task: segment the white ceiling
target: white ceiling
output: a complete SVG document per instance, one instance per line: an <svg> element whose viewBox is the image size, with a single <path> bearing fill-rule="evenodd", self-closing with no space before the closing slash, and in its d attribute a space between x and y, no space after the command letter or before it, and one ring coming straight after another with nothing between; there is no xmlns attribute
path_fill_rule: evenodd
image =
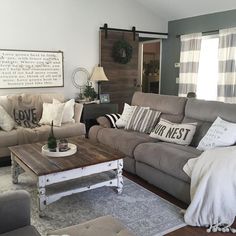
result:
<svg viewBox="0 0 236 236"><path fill-rule="evenodd" d="M195 16L196 16L229 10L236 9L236 0L134 0L139 2L147 8L148 8L161 17L169 21L179 19Z"/></svg>

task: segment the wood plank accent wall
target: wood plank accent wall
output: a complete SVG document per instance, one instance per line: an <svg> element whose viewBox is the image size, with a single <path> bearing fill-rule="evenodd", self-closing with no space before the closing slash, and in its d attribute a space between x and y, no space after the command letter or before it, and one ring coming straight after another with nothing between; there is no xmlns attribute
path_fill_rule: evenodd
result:
<svg viewBox="0 0 236 236"><path fill-rule="evenodd" d="M132 99L133 93L137 90L138 72L138 35L136 35L136 41L133 40L133 33L125 32L114 32L108 31L108 36L106 40L104 30L100 30L100 63L104 68L105 73L110 81L108 82L101 82L101 93L108 93L110 96L111 103L118 103L119 112L122 112L123 108L123 105L125 102L130 104ZM114 61L112 57L112 49L115 42L124 38L128 42L129 42L133 49L132 59L126 64L120 64Z"/></svg>

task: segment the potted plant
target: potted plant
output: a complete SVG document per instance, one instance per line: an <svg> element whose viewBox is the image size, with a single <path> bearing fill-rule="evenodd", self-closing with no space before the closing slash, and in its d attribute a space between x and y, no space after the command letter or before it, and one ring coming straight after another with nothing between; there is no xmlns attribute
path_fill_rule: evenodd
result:
<svg viewBox="0 0 236 236"><path fill-rule="evenodd" d="M84 90L84 94L83 92L85 98L87 99L85 100L92 101L97 97L97 92L96 94L95 90L90 83L88 83L85 88Z"/></svg>

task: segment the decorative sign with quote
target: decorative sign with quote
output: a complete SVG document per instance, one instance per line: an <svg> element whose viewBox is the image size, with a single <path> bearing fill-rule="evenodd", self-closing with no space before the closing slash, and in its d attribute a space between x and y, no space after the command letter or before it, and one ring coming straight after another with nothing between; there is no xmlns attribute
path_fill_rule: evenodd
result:
<svg viewBox="0 0 236 236"><path fill-rule="evenodd" d="M27 88L58 87L64 87L63 58L63 52L59 51L58 52L50 51L38 51L16 50L0 50L0 88Z"/></svg>

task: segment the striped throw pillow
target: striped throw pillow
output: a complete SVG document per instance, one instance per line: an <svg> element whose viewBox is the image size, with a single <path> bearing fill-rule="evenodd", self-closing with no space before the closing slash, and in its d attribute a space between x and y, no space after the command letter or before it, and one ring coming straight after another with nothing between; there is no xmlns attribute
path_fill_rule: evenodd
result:
<svg viewBox="0 0 236 236"><path fill-rule="evenodd" d="M161 112L148 109L145 107L136 107L132 115L125 128L127 130L132 130L150 134L151 132L157 123L158 121L159 115L160 117Z"/></svg>
<svg viewBox="0 0 236 236"><path fill-rule="evenodd" d="M110 122L111 128L117 128L116 123L116 121L122 116L120 114L116 113L112 114L108 114L104 115L108 120Z"/></svg>

